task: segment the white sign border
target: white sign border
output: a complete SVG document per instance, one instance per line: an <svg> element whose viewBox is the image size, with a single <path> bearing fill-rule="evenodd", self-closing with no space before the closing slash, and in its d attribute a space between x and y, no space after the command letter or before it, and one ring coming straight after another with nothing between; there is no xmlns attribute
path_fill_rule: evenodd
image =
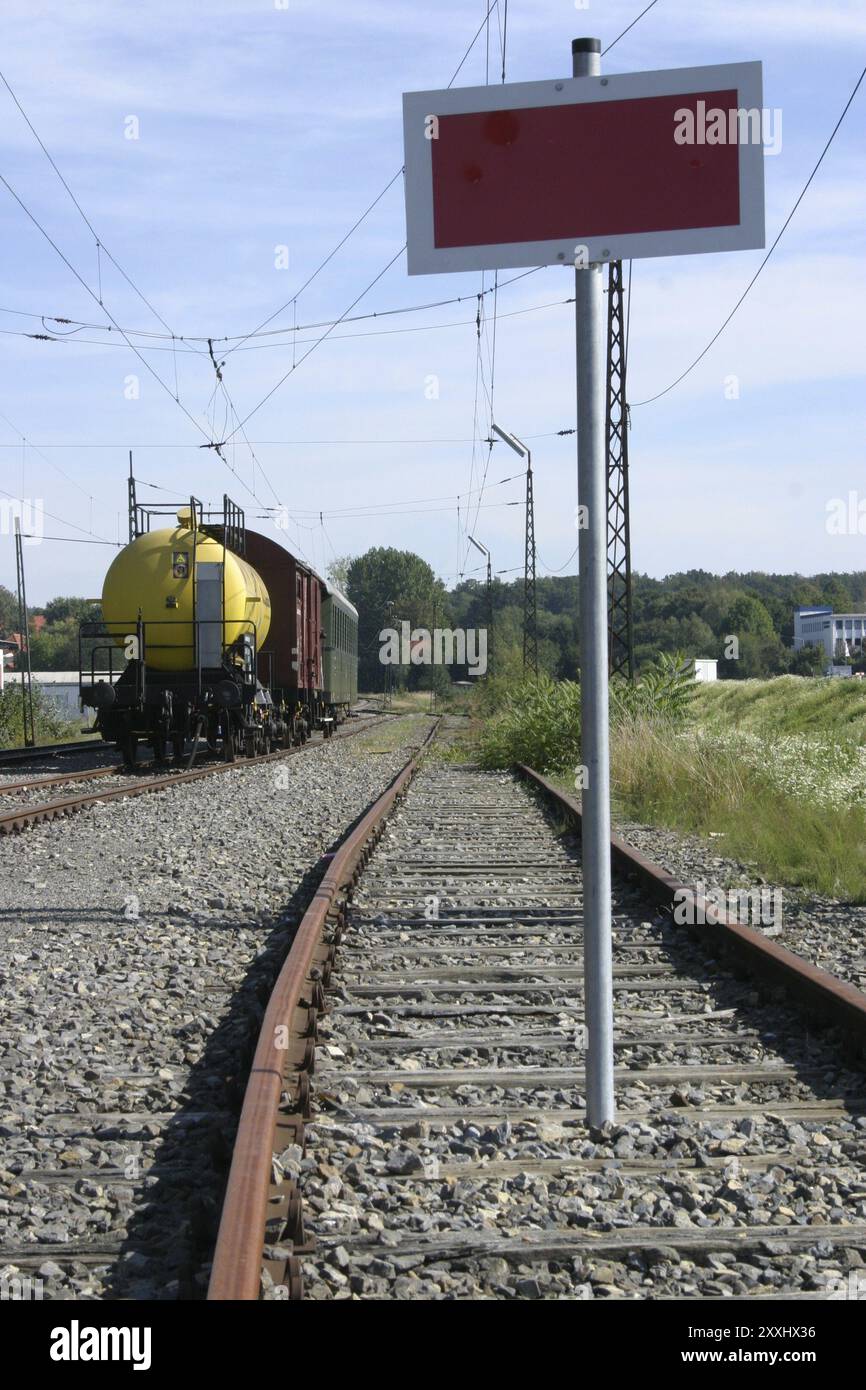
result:
<svg viewBox="0 0 866 1390"><path fill-rule="evenodd" d="M761 248L765 246L763 144L741 143L739 165L740 224L730 226L586 237L526 242L439 248L433 242L432 139L427 138L428 116L632 99L666 95L686 95L714 90L737 89L737 107L762 111L762 65L759 61L620 74L406 93L403 99L408 271L410 275L574 263L576 245L586 246L590 262Z"/></svg>

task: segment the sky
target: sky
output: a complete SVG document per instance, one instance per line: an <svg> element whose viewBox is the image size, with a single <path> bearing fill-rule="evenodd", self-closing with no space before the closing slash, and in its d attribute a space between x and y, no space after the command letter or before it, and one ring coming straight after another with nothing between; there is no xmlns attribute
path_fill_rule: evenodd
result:
<svg viewBox="0 0 866 1390"><path fill-rule="evenodd" d="M482 23L489 0L329 0L150 0L146 7L103 0L4 0L0 68L92 226L90 231L4 86L0 85L0 172L18 198L0 183L0 505L11 495L44 509L43 539L24 548L29 600L37 605L62 592L96 597L115 549L99 541L125 540L128 451L132 449L140 499L165 502L193 494L219 508L225 491L245 510L248 525L278 536L322 571L332 559L384 544L419 552L448 584L481 574L469 531L491 551L494 569L513 579L523 568L522 462L502 444L487 448L492 417L533 448L539 574L576 572L576 452L575 407L573 272L556 267L500 273L494 341L493 294L484 295L480 354L476 299L493 274L406 275L401 93L446 86ZM863 414L866 82L782 240L739 312L700 364L674 389L647 405L688 367L723 322L762 260L761 250L633 262L628 366L633 567L656 576L690 568L812 572L866 568L866 528L827 526L834 499L866 500ZM762 59L765 105L782 113L781 151L765 157L767 245L778 233L834 126L865 62L866 8L857 0L661 0L602 58L605 73ZM504 33L507 81L571 76L570 40L588 34L609 45L643 8L642 0L509 0ZM456 77L456 86L501 81L504 0L499 1ZM15 565L9 513L0 506L0 583L14 588ZM201 445L230 434L244 421L221 458ZM306 282L376 199L374 207L306 288ZM44 331L69 334L61 343L22 336ZM281 333L241 340L264 322ZM316 346L325 328L354 305L346 320ZM223 376L217 383L208 337Z"/></svg>

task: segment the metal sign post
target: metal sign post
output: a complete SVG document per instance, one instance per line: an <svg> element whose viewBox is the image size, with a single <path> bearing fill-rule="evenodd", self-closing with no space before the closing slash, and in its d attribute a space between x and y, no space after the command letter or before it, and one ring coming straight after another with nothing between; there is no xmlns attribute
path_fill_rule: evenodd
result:
<svg viewBox="0 0 866 1390"><path fill-rule="evenodd" d="M600 76L600 41L586 38L574 41L572 78L403 94L408 266L409 275L561 264L576 267L578 486L580 513L580 642L584 779L583 831L585 1006L588 1029L586 1096L588 1123L595 1128L614 1118L612 1028L607 588L606 372L602 264L631 259L764 247L763 103L761 63L751 62Z"/></svg>
<svg viewBox="0 0 866 1390"><path fill-rule="evenodd" d="M606 367L602 267L600 263L583 264L580 249L576 249L575 290L576 320L578 480L578 502L587 527L581 530L579 551L581 732L581 757L585 770L582 798L582 860L584 939L584 982L587 1035L586 1072L587 1123L594 1128L614 1119L609 767L605 406ZM600 75L600 40L576 39L572 45L574 77L591 77Z"/></svg>

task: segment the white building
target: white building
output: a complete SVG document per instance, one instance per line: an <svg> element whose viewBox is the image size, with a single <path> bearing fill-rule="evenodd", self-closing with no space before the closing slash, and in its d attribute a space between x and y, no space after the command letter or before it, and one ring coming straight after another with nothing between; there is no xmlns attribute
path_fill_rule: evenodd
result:
<svg viewBox="0 0 866 1390"><path fill-rule="evenodd" d="M75 717L80 713L79 692L79 673L75 671L68 672L60 671L32 671L32 678L34 685L38 685L47 701L54 705L59 712L68 717ZM20 681L20 672L17 679Z"/></svg>
<svg viewBox="0 0 866 1390"><path fill-rule="evenodd" d="M718 678L717 671L718 661L715 659L700 659L696 658L691 662L695 681L700 683L711 682L715 682Z"/></svg>
<svg viewBox="0 0 866 1390"><path fill-rule="evenodd" d="M831 607L799 607L794 610L794 650L798 650L807 645L822 647L827 658L831 663L836 657L847 658L866 641L866 614L834 614Z"/></svg>

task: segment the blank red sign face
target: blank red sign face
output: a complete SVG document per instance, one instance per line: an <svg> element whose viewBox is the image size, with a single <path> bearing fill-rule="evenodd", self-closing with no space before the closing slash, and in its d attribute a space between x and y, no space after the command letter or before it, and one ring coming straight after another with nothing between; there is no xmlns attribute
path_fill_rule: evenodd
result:
<svg viewBox="0 0 866 1390"><path fill-rule="evenodd" d="M443 115L438 120L438 137L431 142L434 239L436 249L571 238L576 232L585 237L732 226L740 222L739 144L677 144L677 111L696 112L695 130L702 131L696 104L727 113L739 106L736 89L622 100Z"/></svg>

